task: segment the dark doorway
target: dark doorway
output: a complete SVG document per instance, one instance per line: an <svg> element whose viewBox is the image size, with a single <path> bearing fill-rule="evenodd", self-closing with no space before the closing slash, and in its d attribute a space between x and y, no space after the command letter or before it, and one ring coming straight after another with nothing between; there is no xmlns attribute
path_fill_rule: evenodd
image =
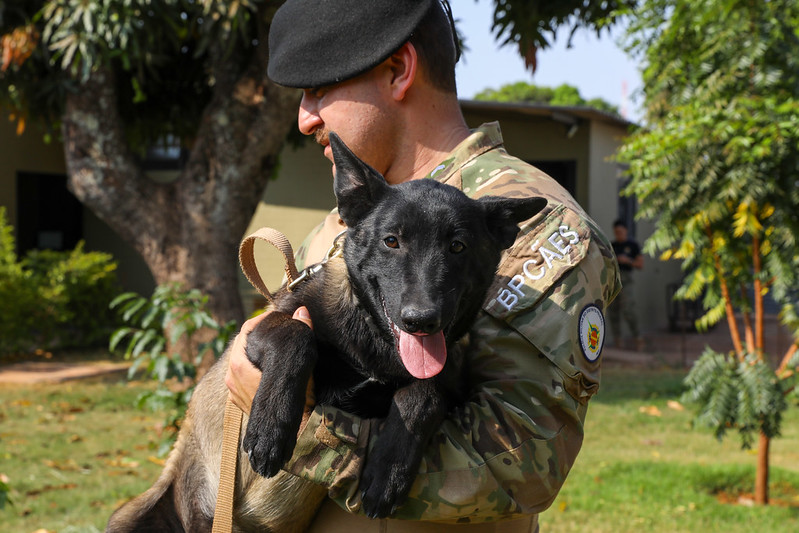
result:
<svg viewBox="0 0 799 533"><path fill-rule="evenodd" d="M630 179L623 174L626 168L620 166L618 185L618 195L617 218L625 224L628 230L628 235L632 240L637 238L636 216L638 208L636 197L623 195L622 191L629 185Z"/></svg>
<svg viewBox="0 0 799 533"><path fill-rule="evenodd" d="M20 256L30 249L70 250L74 248L83 236L83 226L82 205L67 189L65 175L17 172L17 251Z"/></svg>
<svg viewBox="0 0 799 533"><path fill-rule="evenodd" d="M550 161L530 161L530 163L553 178L570 193L573 197L577 198L576 189L576 160L552 160Z"/></svg>

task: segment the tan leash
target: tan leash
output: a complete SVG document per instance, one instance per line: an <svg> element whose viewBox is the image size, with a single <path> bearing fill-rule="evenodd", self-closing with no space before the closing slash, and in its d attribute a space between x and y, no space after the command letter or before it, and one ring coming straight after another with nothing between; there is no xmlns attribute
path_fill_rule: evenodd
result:
<svg viewBox="0 0 799 533"><path fill-rule="evenodd" d="M273 297L262 280L254 259L254 245L257 239L263 240L273 245L283 254L285 263L285 273L289 284L293 283L298 277L293 251L290 242L281 232L271 228L264 227L245 238L240 245L239 256L241 267L245 275L252 285L271 303Z"/></svg>
<svg viewBox="0 0 799 533"><path fill-rule="evenodd" d="M230 395L228 395L224 416L222 449L220 469L220 480L215 508L212 533L232 533L236 469L243 412L234 404ZM270 303L273 299L272 295L266 287L259 273L254 256L254 245L256 240L263 240L273 245L284 255L285 269L288 284L292 285L299 279L296 267L292 248L287 238L281 233L271 228L262 228L242 240L239 251L239 258L242 270L249 281Z"/></svg>

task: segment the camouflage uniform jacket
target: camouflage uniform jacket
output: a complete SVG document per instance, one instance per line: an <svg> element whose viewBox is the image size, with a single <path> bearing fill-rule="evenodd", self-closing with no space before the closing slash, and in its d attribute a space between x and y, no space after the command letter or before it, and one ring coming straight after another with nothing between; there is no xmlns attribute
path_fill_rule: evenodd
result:
<svg viewBox="0 0 799 533"><path fill-rule="evenodd" d="M583 439L583 425L589 399L599 389L601 349L604 338L603 311L620 289L617 266L609 242L573 198L555 181L531 165L506 154L497 122L483 125L459 145L429 176L463 190L468 196L544 196L550 201L544 211L523 225L514 247L505 253L483 309L469 337L476 349L470 362L471 390L469 402L451 413L429 445L407 502L394 515L401 519L476 523L539 513L552 503L576 458ZM327 406L317 406L299 437L294 455L285 468L294 474L329 487L329 495L348 511L358 512L360 500L358 481L364 456L370 445L370 422ZM298 260L319 260L343 225L335 210L301 247Z"/></svg>

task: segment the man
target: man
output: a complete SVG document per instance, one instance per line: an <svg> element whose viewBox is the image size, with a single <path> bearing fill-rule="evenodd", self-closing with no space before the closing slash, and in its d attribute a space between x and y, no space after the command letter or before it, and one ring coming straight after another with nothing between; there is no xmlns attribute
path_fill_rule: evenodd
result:
<svg viewBox="0 0 799 533"><path fill-rule="evenodd" d="M318 405L299 434L294 456L283 468L329 488L330 501L323 505L311 531L475 531L537 531L537 514L551 505L580 449L588 400L598 390L605 307L618 292L618 275L610 244L574 200L551 178L505 152L497 123L487 124L472 133L465 124L455 92L454 66L457 58L450 15L437 0L290 0L276 13L270 32L269 77L279 84L304 89L297 122L302 133L315 136L329 160L328 132L335 131L354 152L395 184L412 179L433 178L462 189L469 195L545 196L550 202L544 212L525 225L512 251L504 257L484 308L470 336L475 351L470 363L470 401L452 413L431 441L408 500L391 519L371 521L359 514L358 478L365 448L379 428L338 410ZM236 403L248 412L260 376L242 353L247 336L257 318L245 323L233 346L227 382ZM306 242L298 255L307 265L318 261L344 226L334 211ZM309 324L308 316L295 316Z"/></svg>
<svg viewBox="0 0 799 533"><path fill-rule="evenodd" d="M640 270L644 265L644 259L639 244L628 236L628 228L622 220L616 220L613 225L614 239L612 246L619 265L622 284L624 289L609 308L610 322L614 340L614 344L618 347L622 347L622 322L625 322L635 343L635 348L640 352L644 347L644 341L639 332L634 294L634 280L633 273L635 269Z"/></svg>

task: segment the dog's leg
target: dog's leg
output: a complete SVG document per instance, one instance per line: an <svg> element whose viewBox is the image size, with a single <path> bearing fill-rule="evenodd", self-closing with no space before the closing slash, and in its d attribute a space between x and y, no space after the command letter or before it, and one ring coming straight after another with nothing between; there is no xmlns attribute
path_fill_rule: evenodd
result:
<svg viewBox="0 0 799 533"><path fill-rule="evenodd" d="M404 502L418 471L425 445L446 415L447 405L434 380L421 380L399 390L395 394L390 412L381 427L377 442L367 459L361 479L361 488L364 511L370 518L381 518L391 515L397 507Z"/></svg>
<svg viewBox="0 0 799 533"><path fill-rule="evenodd" d="M288 314L272 311L249 335L247 341L247 356L262 372L261 382L254 398L243 444L244 450L248 453L251 465L256 472L265 477L273 477L292 455L303 412L307 385L317 358L317 346L312 330L301 322L292 319Z"/></svg>

